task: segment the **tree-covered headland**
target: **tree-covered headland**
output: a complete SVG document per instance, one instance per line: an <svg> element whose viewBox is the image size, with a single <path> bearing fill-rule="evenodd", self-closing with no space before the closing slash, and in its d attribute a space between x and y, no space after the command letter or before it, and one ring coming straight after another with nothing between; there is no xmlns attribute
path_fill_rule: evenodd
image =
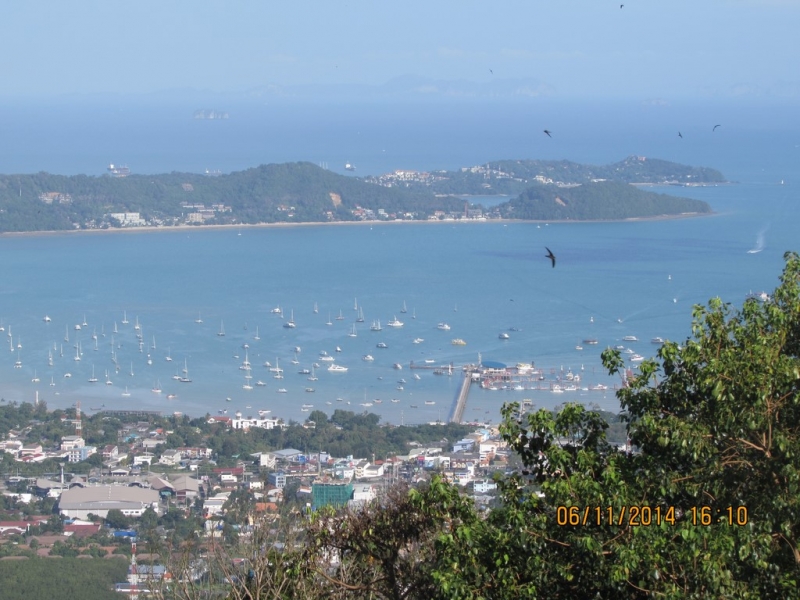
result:
<svg viewBox="0 0 800 600"><path fill-rule="evenodd" d="M515 198L498 208L480 212L487 218L555 219L614 219L710 212L705 202L648 193L629 184L689 185L725 182L719 171L634 156L601 168L564 161L499 161L455 171L416 172L400 171L376 177L359 178L341 175L307 162L271 164L217 176L177 172L153 175L131 173L123 177L65 176L46 173L0 175L0 232L13 232L126 228L152 226L344 222L364 220L422 220L466 217L464 195L506 194ZM570 206L567 212L560 210L558 202L546 202L533 210L530 205L535 197L559 195ZM615 187L603 186L602 182L615 183Z"/></svg>

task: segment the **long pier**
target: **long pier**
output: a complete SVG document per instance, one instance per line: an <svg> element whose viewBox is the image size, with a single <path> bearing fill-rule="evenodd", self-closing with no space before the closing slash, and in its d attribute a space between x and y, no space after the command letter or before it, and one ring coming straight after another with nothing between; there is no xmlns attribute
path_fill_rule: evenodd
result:
<svg viewBox="0 0 800 600"><path fill-rule="evenodd" d="M452 407L448 421L452 423L461 423L472 381L472 375L470 370L465 370L462 385Z"/></svg>

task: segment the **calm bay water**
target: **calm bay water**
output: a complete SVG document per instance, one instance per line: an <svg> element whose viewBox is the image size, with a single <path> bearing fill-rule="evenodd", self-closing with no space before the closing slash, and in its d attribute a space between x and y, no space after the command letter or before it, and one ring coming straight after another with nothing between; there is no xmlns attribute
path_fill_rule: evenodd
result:
<svg viewBox="0 0 800 600"><path fill-rule="evenodd" d="M51 407L138 408L195 415L270 410L272 415L302 421L304 403L330 413L337 408L362 411L361 403L383 400L368 408L389 422L415 423L447 418L461 379L408 369L409 361L459 365L481 359L512 363L533 361L549 373L581 373L581 387L619 382L604 373L598 356L604 346L622 344L645 356L655 352L651 337L684 340L690 334L691 306L717 296L739 306L748 292L774 289L781 270L783 251L797 248L799 167L794 133L756 133L741 129L730 135L740 143L721 143L707 136L691 150L674 150L671 143L625 137L603 147L599 129L589 147L565 144L558 150L573 159L617 160L632 152L719 168L739 185L658 190L708 200L717 214L706 218L627 223L465 223L313 226L107 234L69 234L0 238L0 312L6 345L0 345L0 394L5 401L33 401L37 392ZM373 173L394 168L456 166L512 156L545 156L511 133L511 125L498 116L494 135L479 128L465 147L440 141L426 149L384 128L329 132L320 147L333 148L335 138L348 149L334 160L371 164ZM205 168L242 168L266 161L242 130L204 138L214 152L186 141L191 166L177 157L179 150L146 139L166 117L133 138L137 122L116 125L126 132L129 155L148 158L151 172ZM75 124L57 130L52 150L29 142L1 158L20 171L74 172L87 164L127 161L112 134L95 131L74 155L56 151ZM619 406L612 392L488 391L473 387L464 418L497 420L502 402L529 398L539 407L577 399L613 410ZM358 150L359 135L378 145L381 130L394 141L385 152ZM0 129L23 139L23 126L3 116ZM225 123L180 121L179 130L229 126ZM328 372L321 351L334 356L347 373ZM245 355L253 365L252 391L243 389ZM314 383L297 372L320 363ZM284 379L274 379L265 362L284 368ZM356 302L365 315L352 338ZM546 245L559 257L555 270L544 257ZM430 123L423 120L404 134L410 139ZM598 338L599 345L575 349L587 337ZM292 146L282 160L299 158L300 148ZM385 325L395 316L405 324L396 330ZM368 329L377 318L384 326L379 334ZM186 366L191 383L175 381ZM297 328L282 327L292 311ZM34 140L45 134L28 122ZM749 254L761 237L764 251ZM133 325L141 325L141 352ZM147 146L168 149L148 156ZM466 346L451 345L452 338L464 338ZM436 329L439 322L448 322L450 331ZM630 334L642 341L622 342ZM280 305L283 317L269 311Z"/></svg>

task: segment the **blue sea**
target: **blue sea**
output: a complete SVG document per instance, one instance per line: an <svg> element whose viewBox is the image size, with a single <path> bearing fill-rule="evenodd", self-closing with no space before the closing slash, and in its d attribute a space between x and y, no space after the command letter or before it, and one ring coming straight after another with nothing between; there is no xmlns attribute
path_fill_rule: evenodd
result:
<svg viewBox="0 0 800 600"><path fill-rule="evenodd" d="M484 106L464 105L455 110L444 107L280 108L281 117L249 107L220 122L193 121L190 110L143 108L95 110L73 105L53 114L38 107L0 116L0 131L9 142L0 152L0 172L102 173L110 161L140 172L234 170L262 163L306 159L343 171L344 162L356 163L359 175L403 168L456 168L500 158L566 158L598 164L637 154L720 169L736 185L656 190L706 200L716 212L710 217L626 223L468 223L351 225L0 237L0 341L0 394L6 402L44 400L52 408L81 403L83 410L134 408L192 415L268 411L285 419L304 420L307 409L373 411L390 423L418 423L447 419L462 378L409 369L410 361L436 366L484 361L536 363L551 381L570 372L582 377L577 391L557 394L547 390L485 390L472 386L464 420L498 420L502 402L526 399L547 408L572 399L615 411L619 406L612 389L620 380L605 373L598 357L605 346L622 345L646 357L656 352L650 338L685 340L690 334L692 306L715 296L739 306L749 292L770 291L777 285L785 250L797 250L800 133L765 122L759 127L730 120L713 134L694 112L678 146L670 120L643 110L622 128L623 116L585 132L549 107L566 138L547 148L533 124L520 131L523 105L496 112ZM323 351L349 370L329 373ZM316 382L298 372L318 363ZM559 257L555 270L545 257L545 245ZM405 323L400 329L385 326L394 317ZM252 364L252 380L241 367L246 359ZM375 319L384 324L381 332L369 331ZM607 391L584 390L598 384L609 386ZM463 347L450 344L453 337L467 341ZM608 140L613 124L623 129ZM282 380L268 366L283 368ZM283 327L292 315L297 327ZM596 347L582 343L596 337Z"/></svg>

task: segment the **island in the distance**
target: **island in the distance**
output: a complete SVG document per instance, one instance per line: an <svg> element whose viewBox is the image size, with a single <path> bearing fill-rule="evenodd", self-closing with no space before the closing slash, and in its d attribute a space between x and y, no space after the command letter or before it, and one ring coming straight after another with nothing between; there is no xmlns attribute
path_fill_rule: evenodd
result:
<svg viewBox="0 0 800 600"><path fill-rule="evenodd" d="M449 171L400 171L375 177L355 177L338 174L305 162L266 165L231 173L138 175L127 169L112 168L105 176L65 176L42 173L19 175L0 175L0 232L21 232L183 226L374 221L485 220L505 218L543 220L614 220L680 216L711 213L709 205L702 201L644 191L638 185L713 185L727 182L715 169L691 167L656 159L630 157L616 164L598 167L563 161L506 160ZM469 196L507 195L510 200L486 209Z"/></svg>

